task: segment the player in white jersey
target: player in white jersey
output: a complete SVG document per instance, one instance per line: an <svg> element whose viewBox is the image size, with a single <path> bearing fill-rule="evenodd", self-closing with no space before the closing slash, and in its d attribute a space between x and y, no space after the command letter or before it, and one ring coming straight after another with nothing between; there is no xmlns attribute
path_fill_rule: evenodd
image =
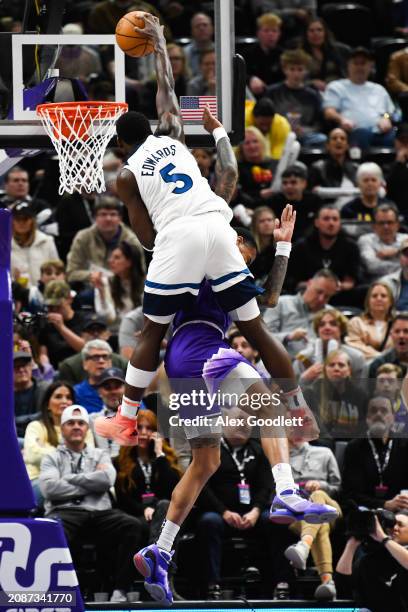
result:
<svg viewBox="0 0 408 612"><path fill-rule="evenodd" d="M269 333L260 315L256 297L261 291L255 284L236 243L236 232L228 225L232 215L226 203L230 200L237 181L237 165L227 134L219 121L212 116L208 109L204 112L204 126L214 137L217 148L217 195L212 192L200 173L197 164L184 145L183 126L174 89L174 82L162 27L154 16L144 13L145 25L144 30L134 29L149 35L154 42L156 70L158 86L156 101L159 123L156 135L152 134L149 121L143 114L132 112L122 115L117 122L118 143L128 155L128 162L117 178L118 195L128 208L131 225L144 247L153 251L153 257L148 270L143 302L144 326L127 369L125 392L122 404L114 418L95 420L96 433L112 438L125 445L137 444L136 417L145 388L153 381L159 361L160 344L177 310L187 309L198 292L204 277L209 281L222 309L228 312L250 344L258 349L265 366L275 379L279 379L288 408L298 411L307 409L302 393L296 385L291 361L284 348ZM281 243L282 254L289 255L291 243ZM310 418L312 429L317 425Z"/></svg>

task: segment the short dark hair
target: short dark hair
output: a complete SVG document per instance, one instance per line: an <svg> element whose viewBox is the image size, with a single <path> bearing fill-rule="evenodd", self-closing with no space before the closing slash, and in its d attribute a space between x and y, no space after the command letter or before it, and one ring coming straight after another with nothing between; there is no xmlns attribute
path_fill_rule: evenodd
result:
<svg viewBox="0 0 408 612"><path fill-rule="evenodd" d="M288 178L293 176L307 180L308 174L306 165L301 162L295 162L286 168L282 174L282 178Z"/></svg>
<svg viewBox="0 0 408 612"><path fill-rule="evenodd" d="M28 171L22 167L17 165L15 166L14 166L5 174L4 181L6 184L9 180L9 178L12 174L19 173L24 173L28 175L29 175Z"/></svg>
<svg viewBox="0 0 408 612"><path fill-rule="evenodd" d="M327 204L322 204L319 208L316 214L316 218L319 218L320 215L323 210L329 210L338 212L340 216L340 212L339 210L335 205L330 203L325 203Z"/></svg>
<svg viewBox="0 0 408 612"><path fill-rule="evenodd" d="M397 312L397 314L395 316L392 321L392 326L399 320L407 321L408 323L408 312Z"/></svg>
<svg viewBox="0 0 408 612"><path fill-rule="evenodd" d="M123 207L120 201L116 197L107 195L101 195L97 200L94 207L95 216L100 210L104 209L113 210L117 210L121 215L123 211Z"/></svg>
<svg viewBox="0 0 408 612"><path fill-rule="evenodd" d="M337 285L339 282L338 276L329 269L324 268L319 270L313 275L312 279L324 278L328 280L333 280ZM407 315L408 317L408 312Z"/></svg>
<svg viewBox="0 0 408 612"><path fill-rule="evenodd" d="M390 211L394 213L397 220L399 219L399 211L397 207L393 202L388 202L390 203L383 203L378 206L374 209L373 214L374 222L375 222L377 214L380 212L390 212Z"/></svg>
<svg viewBox="0 0 408 612"><path fill-rule="evenodd" d="M271 99L265 97L259 99L255 104L253 108L253 117L264 116L272 117L276 114L275 106Z"/></svg>
<svg viewBox="0 0 408 612"><path fill-rule="evenodd" d="M116 123L116 128L117 136L127 144L130 145L136 144L145 140L152 132L149 120L144 114L134 111L129 111L121 116Z"/></svg>
<svg viewBox="0 0 408 612"><path fill-rule="evenodd" d="M234 229L237 233L237 235L242 237L247 245L257 250L257 245L255 240L253 236L249 230L243 227L239 227Z"/></svg>

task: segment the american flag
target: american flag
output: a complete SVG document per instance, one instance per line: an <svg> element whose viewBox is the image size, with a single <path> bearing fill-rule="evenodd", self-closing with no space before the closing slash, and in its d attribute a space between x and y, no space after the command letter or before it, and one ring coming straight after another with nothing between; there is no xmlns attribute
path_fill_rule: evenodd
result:
<svg viewBox="0 0 408 612"><path fill-rule="evenodd" d="M180 96L180 107L181 115L184 120L202 120L203 113L205 106L208 106L212 114L217 117L217 96Z"/></svg>

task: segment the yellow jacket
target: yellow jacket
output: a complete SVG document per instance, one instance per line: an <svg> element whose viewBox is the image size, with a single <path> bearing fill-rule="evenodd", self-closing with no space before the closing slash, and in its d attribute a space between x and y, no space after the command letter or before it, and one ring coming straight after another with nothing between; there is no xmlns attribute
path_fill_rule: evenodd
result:
<svg viewBox="0 0 408 612"><path fill-rule="evenodd" d="M269 145L268 156L274 159L278 160L281 158L287 137L291 129L289 123L285 117L276 113L272 121L270 131L265 137ZM246 100L245 105L245 127L254 126L253 109L255 105L255 101Z"/></svg>

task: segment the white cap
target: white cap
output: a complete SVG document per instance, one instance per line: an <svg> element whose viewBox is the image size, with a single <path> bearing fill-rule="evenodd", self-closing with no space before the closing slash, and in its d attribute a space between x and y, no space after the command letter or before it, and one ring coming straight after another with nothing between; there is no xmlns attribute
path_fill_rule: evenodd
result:
<svg viewBox="0 0 408 612"><path fill-rule="evenodd" d="M89 415L86 409L80 405L74 404L64 409L61 416L61 426L66 422L70 420L81 420L89 424ZM80 414L77 414L79 410Z"/></svg>

